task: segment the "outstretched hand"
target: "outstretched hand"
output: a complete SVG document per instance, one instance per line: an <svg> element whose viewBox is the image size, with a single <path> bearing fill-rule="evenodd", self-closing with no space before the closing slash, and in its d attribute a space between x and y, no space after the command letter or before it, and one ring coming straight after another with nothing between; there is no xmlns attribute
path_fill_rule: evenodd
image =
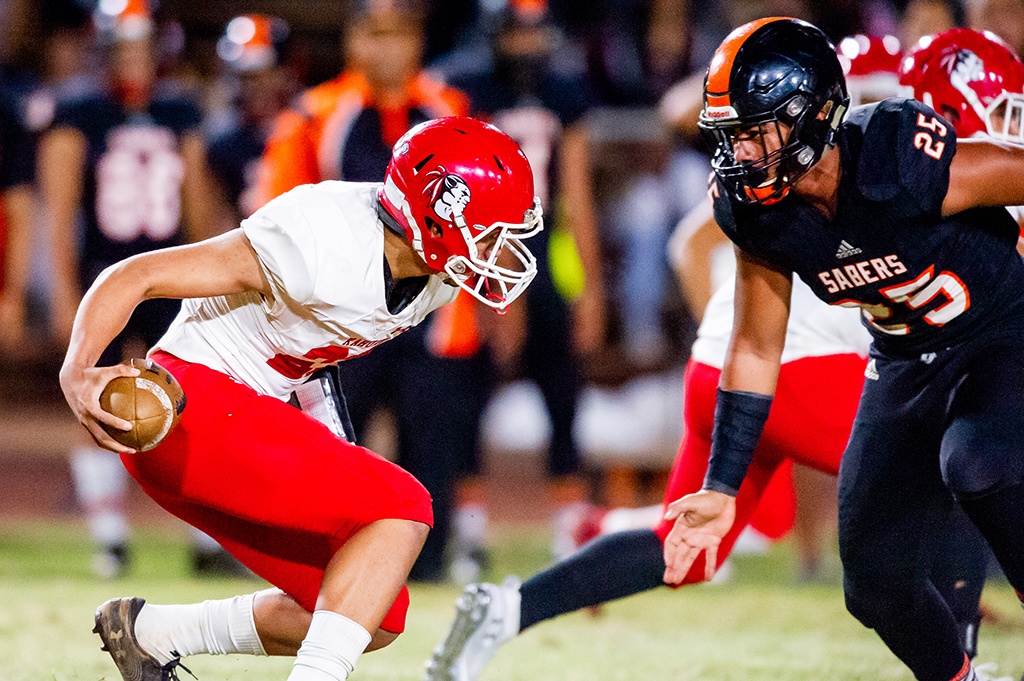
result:
<svg viewBox="0 0 1024 681"><path fill-rule="evenodd" d="M726 494L709 490L704 490L687 495L669 504L665 519L676 521L664 543L664 555L666 567L663 579L666 584L681 584L689 570L702 551L706 551L705 564L705 579L710 581L716 569L718 548L723 538L732 526L735 516L735 498Z"/></svg>

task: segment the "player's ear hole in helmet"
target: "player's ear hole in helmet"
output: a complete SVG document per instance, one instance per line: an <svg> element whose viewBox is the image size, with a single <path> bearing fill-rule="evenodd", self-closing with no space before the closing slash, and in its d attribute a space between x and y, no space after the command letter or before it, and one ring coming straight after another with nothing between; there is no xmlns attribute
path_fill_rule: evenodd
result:
<svg viewBox="0 0 1024 681"><path fill-rule="evenodd" d="M501 312L524 291L537 273L536 259L523 242L543 229L542 211L534 192L533 173L525 154L512 139L493 126L470 117L451 117L429 121L413 128L397 142L378 199L387 221L395 224L426 264L485 304Z"/></svg>
<svg viewBox="0 0 1024 681"><path fill-rule="evenodd" d="M734 30L717 49L706 76L704 103L698 124L714 150L712 162L713 169L731 195L741 202L771 204L785 198L794 183L819 161L829 147L834 146L839 127L848 108L849 100L842 69L834 47L820 30L805 22L793 18L773 17L751 22Z"/></svg>

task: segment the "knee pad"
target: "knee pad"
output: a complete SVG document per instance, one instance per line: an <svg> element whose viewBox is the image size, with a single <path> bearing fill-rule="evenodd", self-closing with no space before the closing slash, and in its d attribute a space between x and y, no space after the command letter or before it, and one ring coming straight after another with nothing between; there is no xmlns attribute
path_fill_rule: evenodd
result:
<svg viewBox="0 0 1024 681"><path fill-rule="evenodd" d="M997 456L1000 452L968 451L964 449L959 449L944 453L941 461L943 481L956 498L972 498L986 495L1014 484L1018 481L1013 474L1013 467L1006 464L1010 461L1007 457Z"/></svg>

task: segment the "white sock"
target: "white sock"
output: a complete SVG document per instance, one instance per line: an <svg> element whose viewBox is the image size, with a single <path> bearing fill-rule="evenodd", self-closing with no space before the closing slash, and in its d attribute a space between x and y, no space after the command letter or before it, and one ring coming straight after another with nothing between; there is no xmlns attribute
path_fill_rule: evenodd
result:
<svg viewBox="0 0 1024 681"><path fill-rule="evenodd" d="M253 655L266 655L256 630L253 612L254 593L221 600L208 600L198 604L178 605L144 605L136 620L135 634L140 646L162 664L166 664L176 656L186 657L197 654L226 654L237 653Z"/></svg>
<svg viewBox="0 0 1024 681"><path fill-rule="evenodd" d="M602 535L637 529L648 529L658 525L662 517L663 508L660 504L641 508L616 508L609 511L602 520L600 526L600 531Z"/></svg>
<svg viewBox="0 0 1024 681"><path fill-rule="evenodd" d="M558 505L555 510L552 519L552 540L551 549L554 559L560 560L574 553L576 549L574 532L588 511L589 507L585 502L571 502Z"/></svg>
<svg viewBox="0 0 1024 681"><path fill-rule="evenodd" d="M317 610L313 615L312 622L296 658L288 681L344 681L353 670L358 658L370 643L371 635L359 624L335 612L324 610Z"/></svg>
<svg viewBox="0 0 1024 681"><path fill-rule="evenodd" d="M123 510L127 473L117 455L112 452L95 447L76 447L71 454L71 471L79 502L86 515L92 539L105 547L124 543L128 536L128 527Z"/></svg>
<svg viewBox="0 0 1024 681"><path fill-rule="evenodd" d="M474 503L459 505L455 510L453 520L454 534L458 541L468 547L483 547L486 542L488 523L488 516L486 508L482 504Z"/></svg>

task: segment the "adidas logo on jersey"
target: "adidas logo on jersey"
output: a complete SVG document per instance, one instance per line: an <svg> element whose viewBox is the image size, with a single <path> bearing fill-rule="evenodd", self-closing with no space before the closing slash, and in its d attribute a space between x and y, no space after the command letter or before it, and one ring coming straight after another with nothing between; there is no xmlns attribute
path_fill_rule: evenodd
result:
<svg viewBox="0 0 1024 681"><path fill-rule="evenodd" d="M876 367L876 359L870 359L866 366L865 373L865 377L870 380L879 380L879 374Z"/></svg>
<svg viewBox="0 0 1024 681"><path fill-rule="evenodd" d="M862 253L862 249L854 247L846 241L842 240L836 254L837 258L841 259Z"/></svg>

